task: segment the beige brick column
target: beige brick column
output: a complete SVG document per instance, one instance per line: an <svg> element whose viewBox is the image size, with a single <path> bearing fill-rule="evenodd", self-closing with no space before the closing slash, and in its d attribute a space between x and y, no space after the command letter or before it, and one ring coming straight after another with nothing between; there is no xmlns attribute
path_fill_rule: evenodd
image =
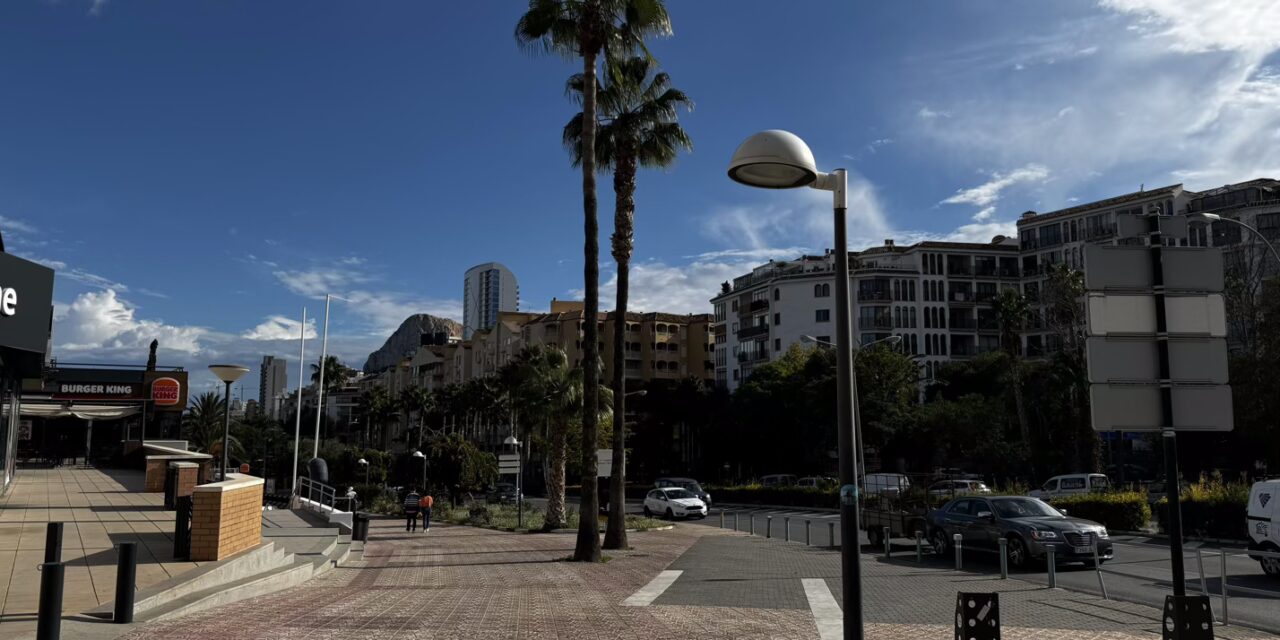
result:
<svg viewBox="0 0 1280 640"><path fill-rule="evenodd" d="M193 490L193 509L191 561L209 561L218 560L238 552L258 545L261 541L261 513L264 485L262 478L239 474L229 474L227 481L195 486Z"/></svg>

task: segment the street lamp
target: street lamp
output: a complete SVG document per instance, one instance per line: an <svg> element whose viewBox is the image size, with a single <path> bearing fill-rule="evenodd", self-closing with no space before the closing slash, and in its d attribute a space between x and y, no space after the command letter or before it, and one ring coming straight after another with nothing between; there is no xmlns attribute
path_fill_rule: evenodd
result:
<svg viewBox="0 0 1280 640"><path fill-rule="evenodd" d="M853 362L852 375L854 425L855 431L855 447L858 458L859 481L864 485L866 471L865 458L865 444L861 430L860 404L858 400L856 378L856 358L864 351L880 343L896 345L900 343L902 339L900 335L892 335L871 342L853 351L852 358ZM820 340L808 335L801 335L801 342L812 343L834 348L832 343Z"/></svg>
<svg viewBox="0 0 1280 640"><path fill-rule="evenodd" d="M209 365L209 370L216 376L225 383L224 437L222 447L222 463L219 475L219 480L226 480L226 470L228 466L228 456L231 391L231 385L249 371L247 367L236 365Z"/></svg>
<svg viewBox="0 0 1280 640"><path fill-rule="evenodd" d="M414 457L422 460L422 469L423 473L422 488L424 494L427 490L427 463L426 456L419 450L415 450L412 455Z"/></svg>
<svg viewBox="0 0 1280 640"><path fill-rule="evenodd" d="M515 448L517 455L516 490L517 492L517 525L519 529L523 527L522 519L523 509L522 478L522 455L521 442L514 435L510 435L504 439L504 444Z"/></svg>
<svg viewBox="0 0 1280 640"><path fill-rule="evenodd" d="M840 473L842 598L845 620L843 636L846 640L861 640L863 636L863 620L859 548L857 465L854 454L853 412L855 391L852 370L852 336L849 301L849 261L846 226L847 192L847 177L845 169L837 169L830 173L819 173L812 153L803 140L788 131L770 130L755 134L742 143L734 153L727 174L732 180L749 186L773 189L807 187L833 192L833 205L836 281L837 412L838 444Z"/></svg>
<svg viewBox="0 0 1280 640"><path fill-rule="evenodd" d="M623 397L631 397L633 396L642 397L647 395L647 390L640 390L638 391L625 393Z"/></svg>
<svg viewBox="0 0 1280 640"><path fill-rule="evenodd" d="M365 484L368 485L369 483L369 462L363 458L358 459L358 464L364 467L365 471Z"/></svg>
<svg viewBox="0 0 1280 640"><path fill-rule="evenodd" d="M1205 222L1206 224L1216 222L1230 222L1245 228L1255 234L1268 248L1275 259L1280 263L1280 253L1272 243L1257 229L1238 220L1231 218L1224 218L1217 214L1201 212L1187 214L1188 220L1196 220Z"/></svg>

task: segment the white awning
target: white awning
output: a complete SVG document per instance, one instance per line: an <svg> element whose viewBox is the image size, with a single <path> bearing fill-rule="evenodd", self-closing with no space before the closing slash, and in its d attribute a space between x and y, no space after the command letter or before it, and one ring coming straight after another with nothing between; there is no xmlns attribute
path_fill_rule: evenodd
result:
<svg viewBox="0 0 1280 640"><path fill-rule="evenodd" d="M20 404L20 412L22 416L42 417L46 418L75 417L87 420L114 420L138 414L142 408L138 405L130 406L50 402L25 402Z"/></svg>

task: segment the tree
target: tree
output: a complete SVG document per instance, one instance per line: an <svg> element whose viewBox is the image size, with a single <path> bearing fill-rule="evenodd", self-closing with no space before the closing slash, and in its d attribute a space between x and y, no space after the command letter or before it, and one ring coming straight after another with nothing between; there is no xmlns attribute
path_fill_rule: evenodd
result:
<svg viewBox="0 0 1280 640"><path fill-rule="evenodd" d="M216 459L221 459L226 416L226 399L218 393L210 391L200 394L192 399L182 419L183 431L189 445L198 451L212 455ZM227 438L229 457L243 457L243 449L237 439L233 436Z"/></svg>
<svg viewBox="0 0 1280 640"><path fill-rule="evenodd" d="M411 416L416 416L417 420L416 430L418 447L422 446L424 439L424 428L425 416L433 409L434 403L431 391L415 385L402 389L398 401L398 407L406 425L406 434L409 429L409 423Z"/></svg>
<svg viewBox="0 0 1280 640"><path fill-rule="evenodd" d="M598 313L598 232L596 182L597 58L606 47L610 53L629 52L642 45L642 38L652 35L670 35L671 28L663 0L530 0L528 10L517 23L514 37L525 47L571 58L582 58L583 71L581 155L584 213L584 358L582 427L585 442L595 442L598 423L596 408L599 396ZM584 518L580 527L573 560L599 562L601 558L598 529L590 518ZM595 453L583 449L583 485L595 480ZM595 511L597 502L595 492L583 492L582 509Z"/></svg>
<svg viewBox="0 0 1280 640"><path fill-rule="evenodd" d="M1025 446L1030 447L1031 443L1030 429L1025 404L1022 378L1021 345L1022 333L1033 311L1025 297L1014 288L1002 289L995 301L994 306L999 328L1001 349L1008 354L1020 436Z"/></svg>
<svg viewBox="0 0 1280 640"><path fill-rule="evenodd" d="M385 427L394 420L397 410L396 405L388 395L385 388L380 386L376 386L369 389L362 394L361 402L369 427L374 430L383 450L389 449L389 438ZM366 433L366 438L372 441L373 437Z"/></svg>
<svg viewBox="0 0 1280 640"><path fill-rule="evenodd" d="M1089 409L1088 379L1085 355L1086 326L1085 289L1083 273L1072 269L1061 263L1053 265L1048 269L1042 299L1045 305L1045 326L1051 333L1055 348L1050 364L1055 368L1052 375L1069 397L1066 407L1066 427L1072 459L1072 468L1076 471L1100 471L1100 442L1092 427Z"/></svg>
<svg viewBox="0 0 1280 640"><path fill-rule="evenodd" d="M497 462L493 454L482 451L472 443L458 434L440 434L430 440L429 448L435 477L448 487L451 501L455 506L459 504L463 494L482 490L491 484L497 476Z"/></svg>
<svg viewBox="0 0 1280 640"><path fill-rule="evenodd" d="M629 290L629 262L633 251L636 175L638 166L659 168L671 165L681 149L692 149L692 141L676 120L679 107L692 109L692 101L681 91L672 87L668 74L657 71L657 66L649 57L636 56L605 66L605 84L597 88L599 108L595 154L601 171L612 169L615 198L614 231L611 238L611 251L617 265L616 298L614 317L612 389L614 400L614 416L625 416L626 313ZM613 429L609 517L603 546L607 549L622 549L627 547L625 520L625 420L616 420ZM576 167L581 164L584 114L579 112L564 128L563 139ZM581 73L569 79L568 92L581 102L585 80Z"/></svg>
<svg viewBox="0 0 1280 640"><path fill-rule="evenodd" d="M331 393L341 389L353 370L340 363L336 356L330 355L325 358L324 366L325 393ZM320 368L318 364L311 364L311 378L312 382L318 384L320 376Z"/></svg>

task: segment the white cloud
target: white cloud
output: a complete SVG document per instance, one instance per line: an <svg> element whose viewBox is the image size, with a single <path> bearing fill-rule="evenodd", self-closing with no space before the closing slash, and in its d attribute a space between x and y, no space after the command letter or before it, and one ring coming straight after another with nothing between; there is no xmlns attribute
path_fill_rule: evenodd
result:
<svg viewBox="0 0 1280 640"><path fill-rule="evenodd" d="M92 0L92 3L88 12L89 15L94 16L100 16L110 0Z"/></svg>
<svg viewBox="0 0 1280 640"><path fill-rule="evenodd" d="M12 232L19 233L33 234L38 232L37 228L20 220L0 215L0 232L8 233Z"/></svg>
<svg viewBox="0 0 1280 640"><path fill-rule="evenodd" d="M1236 51L1262 55L1280 48L1280 31L1276 27L1280 22L1280 4L1270 0L1101 0L1100 4L1113 10L1139 16L1144 20L1135 27L1174 51L1194 53L1217 50Z"/></svg>
<svg viewBox="0 0 1280 640"><path fill-rule="evenodd" d="M917 113L918 117L923 120L934 120L940 118L947 118L951 116L950 112L938 110L934 110L926 106L922 106Z"/></svg>
<svg viewBox="0 0 1280 640"><path fill-rule="evenodd" d="M985 221L991 218L995 210L995 206L987 206L974 214L972 218L974 221L981 222Z"/></svg>
<svg viewBox="0 0 1280 640"><path fill-rule="evenodd" d="M397 328L410 315L424 313L460 321L462 317L462 305L460 300L424 298L403 292L371 290L363 286L374 280L373 276L355 269L358 264L348 262L346 269L317 268L306 270L276 270L274 275L285 287L296 294L322 300L327 293L342 297L347 302L337 302L351 312L367 321L371 330L383 334Z"/></svg>
<svg viewBox="0 0 1280 640"><path fill-rule="evenodd" d="M1017 237L1016 222L990 222L988 223L976 223L963 225L949 233L938 236L933 239L951 242L989 243L995 236L1000 235L1011 237Z"/></svg>
<svg viewBox="0 0 1280 640"><path fill-rule="evenodd" d="M77 297L60 315L60 319L55 324L55 334L60 352L83 352L87 351L110 352L146 349L153 338L159 340L166 349L193 355L201 353L200 339L209 332L206 328L170 325L160 321L138 319L132 306L118 296L115 290L108 289L98 292L86 292Z"/></svg>
<svg viewBox="0 0 1280 640"><path fill-rule="evenodd" d="M674 265L659 261L649 261L633 265L629 275L628 309L634 311L680 313L711 313L710 298L719 292L721 283L742 275L763 262L762 260L723 261L709 260L696 260L686 265ZM600 285L600 309L611 310L615 307L617 277L616 272ZM569 291L571 298L581 299L584 293L580 289Z"/></svg>
<svg viewBox="0 0 1280 640"><path fill-rule="evenodd" d="M278 315L273 315L267 317L262 323L242 334L245 339L258 341L269 340L297 340L301 332L302 321ZM308 318L305 333L306 339L312 339L318 337L315 318Z"/></svg>
<svg viewBox="0 0 1280 640"><path fill-rule="evenodd" d="M1005 174L997 173L992 173L992 179L985 183L976 187L958 190L956 194L941 202L947 204L972 204L982 207L986 207L998 201L1002 190L1019 183L1044 181L1049 175L1049 171L1046 167L1036 164L1028 164Z"/></svg>

